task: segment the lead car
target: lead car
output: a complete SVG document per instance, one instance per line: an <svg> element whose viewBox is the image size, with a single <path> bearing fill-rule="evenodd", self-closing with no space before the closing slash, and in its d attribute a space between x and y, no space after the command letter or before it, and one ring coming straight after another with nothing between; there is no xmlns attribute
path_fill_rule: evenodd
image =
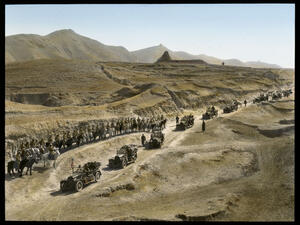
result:
<svg viewBox="0 0 300 225"><path fill-rule="evenodd" d="M60 184L60 188L62 192L68 191L70 190L74 190L78 192L82 190L84 186L85 186L90 183L95 182L96 182L100 179L101 173L100 168L99 170L101 163L99 162L89 162L85 164L82 168L80 167L70 176L66 179L61 181Z"/></svg>

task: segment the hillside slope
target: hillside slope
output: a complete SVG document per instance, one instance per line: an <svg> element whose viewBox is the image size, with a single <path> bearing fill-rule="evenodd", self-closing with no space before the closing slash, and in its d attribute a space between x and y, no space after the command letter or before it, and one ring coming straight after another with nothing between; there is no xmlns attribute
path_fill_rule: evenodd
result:
<svg viewBox="0 0 300 225"><path fill-rule="evenodd" d="M77 34L72 30L61 30L49 34L45 36L35 35L27 35L23 34L6 37L5 46L5 57L6 63L17 62L38 59L57 59L61 58L68 59L81 59L90 60L113 61L132 61L134 60L128 50L127 51L124 47L110 46L105 45L97 41Z"/></svg>

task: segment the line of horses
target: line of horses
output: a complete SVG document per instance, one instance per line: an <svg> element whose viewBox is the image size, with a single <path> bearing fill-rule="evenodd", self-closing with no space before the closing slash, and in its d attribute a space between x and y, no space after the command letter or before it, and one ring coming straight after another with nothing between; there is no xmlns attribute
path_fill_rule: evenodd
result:
<svg viewBox="0 0 300 225"><path fill-rule="evenodd" d="M102 132L96 129L95 132L91 132L90 135L86 134L80 134L77 136L69 138L66 142L63 140L53 141L54 151L50 151L48 150L50 143L48 143L44 146L39 145L35 147L31 147L24 150L22 157L20 161L16 159L15 153L10 153L12 160L8 162L7 167L8 174L12 177L17 172L21 178L24 168L27 168L26 175L27 175L29 171L32 176L32 168L35 163L44 162L44 167L52 161L53 161L53 167L56 168L56 159L63 153L73 148L89 143L108 139L117 135L127 134L135 132L151 132L155 128L162 129L166 127L167 118L162 120L154 121L150 124L143 123L144 120L138 120L136 123L132 122L133 126L128 127L125 129L121 129L117 132L114 128L112 133L112 129L107 129Z"/></svg>
<svg viewBox="0 0 300 225"><path fill-rule="evenodd" d="M59 149L54 147L54 151L52 153L48 151L45 151L45 147L44 149L34 148L29 148L25 150L24 149L24 153L20 161L14 158L10 161L8 162L7 167L7 171L10 176L15 176L15 172L19 174L20 177L22 177L24 168L27 168L26 175L27 175L29 171L31 176L32 174L32 168L34 164L35 163L39 163L40 161L44 162L44 167L46 167L46 164L50 164L50 161L53 161L53 166L55 169L56 165L56 160L60 155Z"/></svg>

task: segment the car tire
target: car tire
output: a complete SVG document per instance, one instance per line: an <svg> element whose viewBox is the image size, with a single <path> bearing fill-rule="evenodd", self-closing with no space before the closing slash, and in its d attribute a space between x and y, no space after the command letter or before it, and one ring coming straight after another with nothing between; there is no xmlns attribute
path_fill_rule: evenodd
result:
<svg viewBox="0 0 300 225"><path fill-rule="evenodd" d="M66 190L65 186L66 182L67 181L62 181L60 184L60 188L62 192L65 192Z"/></svg>
<svg viewBox="0 0 300 225"><path fill-rule="evenodd" d="M126 160L122 160L122 162L121 167L124 168L125 168L127 164Z"/></svg>
<svg viewBox="0 0 300 225"><path fill-rule="evenodd" d="M95 182L97 182L100 178L101 174L98 170L95 175Z"/></svg>
<svg viewBox="0 0 300 225"><path fill-rule="evenodd" d="M78 193L79 192L83 189L83 185L82 181L77 181L75 185L75 189Z"/></svg>

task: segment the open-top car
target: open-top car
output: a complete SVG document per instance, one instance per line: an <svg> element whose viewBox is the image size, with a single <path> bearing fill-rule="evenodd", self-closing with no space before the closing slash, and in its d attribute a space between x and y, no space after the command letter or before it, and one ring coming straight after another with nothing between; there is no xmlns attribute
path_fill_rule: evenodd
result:
<svg viewBox="0 0 300 225"><path fill-rule="evenodd" d="M202 120L208 120L214 118L212 117L217 117L218 115L218 109L217 111L213 105L212 107L208 107L208 108L204 114L202 116Z"/></svg>
<svg viewBox="0 0 300 225"><path fill-rule="evenodd" d="M151 134L151 137L148 143L147 141L145 145L147 149L160 148L162 145L164 141L164 135L161 130L153 130Z"/></svg>
<svg viewBox="0 0 300 225"><path fill-rule="evenodd" d="M116 156L110 159L109 158L109 163L108 165L109 167L114 169L119 168L123 168L127 166L129 164L135 162L135 161L137 157L137 150L138 150L136 145L125 145L118 149L117 152Z"/></svg>
<svg viewBox="0 0 300 225"><path fill-rule="evenodd" d="M79 167L76 171L72 173L73 174L66 179L61 181L60 184L60 188L62 192L64 192L70 190L74 190L78 192L82 190L84 186L92 182L96 182L100 179L101 173L100 168L99 170L101 163L99 162L89 162L83 165L83 167Z"/></svg>
<svg viewBox="0 0 300 225"><path fill-rule="evenodd" d="M189 128L193 126L194 124L194 119L193 115L188 115L190 116L184 116L178 124L176 124L176 130L184 130Z"/></svg>

